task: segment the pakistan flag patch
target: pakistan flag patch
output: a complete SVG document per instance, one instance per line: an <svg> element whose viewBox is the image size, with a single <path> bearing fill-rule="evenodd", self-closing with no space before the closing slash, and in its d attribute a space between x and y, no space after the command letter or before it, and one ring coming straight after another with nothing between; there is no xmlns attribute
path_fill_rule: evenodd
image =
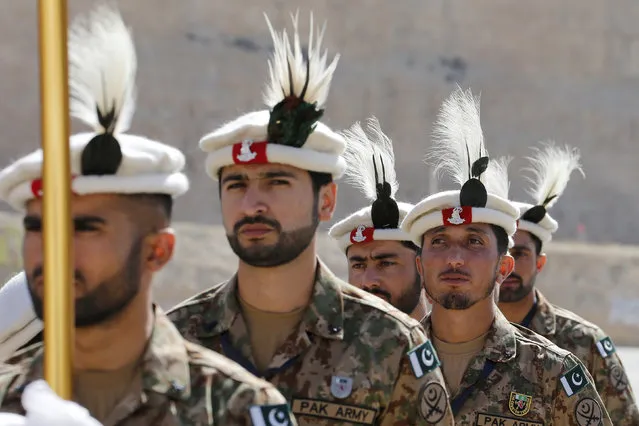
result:
<svg viewBox="0 0 639 426"><path fill-rule="evenodd" d="M426 342L407 353L414 373L416 378L420 378L440 365L440 362L434 349L430 341L426 341Z"/></svg>
<svg viewBox="0 0 639 426"><path fill-rule="evenodd" d="M250 407L250 414L252 422L254 426L289 426L293 424L291 420L291 415L287 404L280 404L278 405L262 405L264 406L255 405Z"/></svg>
<svg viewBox="0 0 639 426"><path fill-rule="evenodd" d="M582 365L577 365L574 367L562 376L561 376L560 380L567 395L569 397L577 393L589 383L588 379L581 366Z"/></svg>
<svg viewBox="0 0 639 426"><path fill-rule="evenodd" d="M616 350L612 341L610 337L605 337L596 343L597 348L599 352L603 358L606 358L614 353Z"/></svg>

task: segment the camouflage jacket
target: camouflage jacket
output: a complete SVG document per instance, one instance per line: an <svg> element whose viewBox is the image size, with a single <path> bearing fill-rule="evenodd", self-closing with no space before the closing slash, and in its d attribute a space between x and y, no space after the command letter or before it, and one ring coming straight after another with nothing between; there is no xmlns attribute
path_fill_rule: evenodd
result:
<svg viewBox="0 0 639 426"><path fill-rule="evenodd" d="M540 292L536 290L537 304L536 311L530 323L529 328L548 339L560 347L576 355L586 367L594 379L596 388L601 397L614 424L620 426L639 425L639 410L623 365L610 338L597 326L569 311L551 304Z"/></svg>
<svg viewBox="0 0 639 426"><path fill-rule="evenodd" d="M456 425L541 426L589 426L612 425L603 404L592 383L591 376L576 357L527 329L510 324L498 310L495 319L488 333L483 349L470 363L462 379L460 390L451 401L455 414ZM430 315L423 324L426 330L430 330Z"/></svg>
<svg viewBox="0 0 639 426"><path fill-rule="evenodd" d="M300 425L349 425L354 424L377 425L452 425L453 421L444 380L434 350L417 321L400 312L387 303L336 278L322 263L318 262L316 278L312 299L299 326L276 352L264 377L276 386L288 400ZM256 375L247 327L240 309L237 297L237 276L231 280L193 297L174 309L169 315L185 337L234 359Z"/></svg>
<svg viewBox="0 0 639 426"><path fill-rule="evenodd" d="M284 397L269 383L255 377L233 362L215 353L184 340L162 311L156 307L156 319L151 338L143 357L141 386L134 386L114 409L103 424L123 426L216 425L267 425L272 424L295 425ZM31 354L21 353L16 355L19 361L11 359L0 373L0 411L24 414L21 402L22 392L27 384L43 377L43 344L39 343L26 349ZM269 415L284 418L284 422L268 422Z"/></svg>

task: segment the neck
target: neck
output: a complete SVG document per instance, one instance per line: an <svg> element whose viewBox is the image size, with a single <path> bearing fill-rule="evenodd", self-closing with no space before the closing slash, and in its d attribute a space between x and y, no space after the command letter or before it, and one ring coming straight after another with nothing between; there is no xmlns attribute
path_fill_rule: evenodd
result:
<svg viewBox="0 0 639 426"><path fill-rule="evenodd" d="M522 299L516 302L501 302L497 305L507 319L511 322L518 324L522 322L534 304L535 296L534 290Z"/></svg>
<svg viewBox="0 0 639 426"><path fill-rule="evenodd" d="M153 329L154 315L149 292L141 293L115 317L95 326L75 328L75 347L73 363L75 370L115 370L131 363L142 356Z"/></svg>
<svg viewBox="0 0 639 426"><path fill-rule="evenodd" d="M427 314L429 310L428 303L424 291L422 290L419 301L417 305L410 315L414 319L421 322Z"/></svg>
<svg viewBox="0 0 639 426"><path fill-rule="evenodd" d="M311 297L315 281L317 262L315 243L315 238L308 247L294 260L286 264L271 268L255 267L240 261L237 274L239 295L247 303L260 310L279 313L290 312L298 309L307 306Z"/></svg>
<svg viewBox="0 0 639 426"><path fill-rule="evenodd" d="M492 295L478 302L470 308L463 310L454 310L446 309L438 304L434 304L431 313L431 322L433 334L439 339L448 343L462 343L470 341L483 335L489 330L494 320L497 307L494 302Z"/></svg>

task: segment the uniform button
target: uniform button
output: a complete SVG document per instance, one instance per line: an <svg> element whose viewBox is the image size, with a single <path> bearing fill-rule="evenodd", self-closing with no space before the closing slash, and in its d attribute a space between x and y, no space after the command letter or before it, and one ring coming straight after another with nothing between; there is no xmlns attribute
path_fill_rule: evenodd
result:
<svg viewBox="0 0 639 426"><path fill-rule="evenodd" d="M328 329L331 334L337 334L341 331L341 327L330 325L329 325Z"/></svg>
<svg viewBox="0 0 639 426"><path fill-rule="evenodd" d="M174 395L181 393L184 389L184 386L180 384L175 381L171 381L171 384L169 392Z"/></svg>

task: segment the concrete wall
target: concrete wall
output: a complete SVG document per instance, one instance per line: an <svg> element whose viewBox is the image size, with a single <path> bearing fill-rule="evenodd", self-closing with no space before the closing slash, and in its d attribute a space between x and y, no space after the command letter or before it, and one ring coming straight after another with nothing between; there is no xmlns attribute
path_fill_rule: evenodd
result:
<svg viewBox="0 0 639 426"><path fill-rule="evenodd" d="M618 345L639 345L639 298L636 279L639 274L639 247L629 246L611 246L563 243L552 243L548 247L549 260L545 271L538 281L540 287L551 301L575 312L587 319L596 323L609 333ZM229 247L222 227L188 223L179 223L175 226L178 238L174 260L156 277L155 298L161 306L167 308L229 277L236 271L237 259ZM0 214L0 283L20 269L21 258L20 251L21 240L20 217L13 215ZM320 256L336 274L346 279L346 263L343 255L332 240L322 233L318 240Z"/></svg>
<svg viewBox="0 0 639 426"><path fill-rule="evenodd" d="M288 25L288 13L300 8L302 29L306 31L308 11L312 8L318 21L328 20L325 47L342 55L326 112L326 122L338 130L375 113L397 146L401 198L415 203L429 191L429 173L420 160L428 144L431 126L440 104L458 82L482 94L482 117L488 148L493 155L511 154L520 157L529 153L528 146L541 139L552 138L581 147L587 180L575 176L566 194L552 212L562 225L556 238L639 245L639 193L633 184L639 179L636 159L639 155L639 1L562 0L517 1L513 0L322 0L222 1L200 0L120 0L123 15L133 29L139 57L139 106L131 131L163 140L185 150L193 190L177 203L177 219L197 223L220 224L216 185L206 178L197 142L204 133L243 112L262 107L260 94L266 75L266 61L272 44L261 12L267 11L275 26ZM36 1L5 1L0 19L0 163L4 164L36 147L39 142ZM363 198L345 185L341 185L337 219L363 205ZM522 180L516 173L524 163L518 160L512 163L514 196L523 199ZM90 8L93 0L69 0L70 16Z"/></svg>

